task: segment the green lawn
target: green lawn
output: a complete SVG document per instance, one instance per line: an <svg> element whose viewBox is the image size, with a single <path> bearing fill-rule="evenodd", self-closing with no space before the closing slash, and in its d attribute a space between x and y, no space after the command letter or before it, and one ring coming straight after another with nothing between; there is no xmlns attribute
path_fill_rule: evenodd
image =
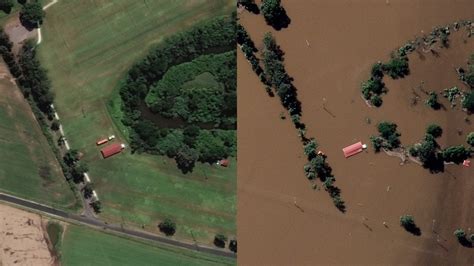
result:
<svg viewBox="0 0 474 266"><path fill-rule="evenodd" d="M236 170L234 161L232 167L225 169L214 166L198 165L192 174L182 175L170 159L155 156L132 154L128 150L124 153L105 160L101 159L95 140L113 133L123 142L127 135L121 124L111 118L119 113L120 100L117 96L117 88L130 66L146 54L151 45L174 33L186 28L203 19L229 13L235 9L233 1L197 0L157 0L133 1L125 0L103 1L81 1L61 0L47 10L46 20L42 29L43 41L39 48L39 56L42 63L48 70L56 97L55 103L70 144L85 154L84 160L89 164L90 173L103 205L103 212L101 216L109 220L140 227L144 225L146 230L157 231L157 222L168 216L175 219L178 227L177 236L211 243L214 233L222 231L230 236L235 235ZM108 108L111 98L115 105ZM108 109L113 111L110 115Z"/></svg>
<svg viewBox="0 0 474 266"><path fill-rule="evenodd" d="M108 265L112 266L125 265L191 265L234 265L236 260L207 255L201 253L164 246L155 246L132 240L100 232L83 227L71 225L66 230L61 250L61 260L63 265Z"/></svg>
<svg viewBox="0 0 474 266"><path fill-rule="evenodd" d="M63 175L59 165L49 146L49 145L31 111L30 107L21 94L18 88L9 81L4 79L0 79L0 93L3 95L0 99L0 191L36 201L60 208L65 209L76 207L74 195L67 183Z"/></svg>

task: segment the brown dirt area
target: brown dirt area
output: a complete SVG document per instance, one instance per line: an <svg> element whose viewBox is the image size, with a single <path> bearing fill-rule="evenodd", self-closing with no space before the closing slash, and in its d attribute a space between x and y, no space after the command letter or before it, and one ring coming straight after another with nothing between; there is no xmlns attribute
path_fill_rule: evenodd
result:
<svg viewBox="0 0 474 266"><path fill-rule="evenodd" d="M347 211L344 215L335 208L326 192L312 190L304 175L303 166L306 161L295 129L289 120L281 120L278 115L283 110L278 99L268 97L262 85L241 52L238 57L238 161L238 211L239 265L383 264L448 265L473 263L474 255L473 249L462 247L453 236L453 231L460 227L466 230L474 225L474 212L471 205L474 200L474 169L448 164L444 173L434 174L414 163L400 164L400 159L381 153L375 154L372 149L349 159L344 158L341 148L360 140L368 144L370 135L376 134L375 124L383 119L398 123L402 145L409 146L422 138L427 124L434 122L443 127L444 133L439 142L441 146L465 144L465 135L474 128L463 121L466 114L457 109L451 111L446 100L441 100L448 110L433 111L424 105L424 98L415 106L410 106L411 90L424 81L424 89L438 91L456 85L465 90L457 78L454 67L464 66L469 55L474 52L474 38L464 43L462 34L454 34L450 48L441 50L439 59L427 54L422 59L415 52L410 57L410 76L400 80L384 79L389 90L380 109L368 108L360 97L360 83L369 77L370 66L378 60L388 61L390 52L422 32L428 33L435 26L443 25L461 19L472 19L472 1L378 1L282 0L283 5L292 21L288 28L276 33L264 23L263 17L243 12L240 19L260 50L264 32L272 31L285 54L285 64L289 75L293 77L303 109L303 119L308 129L307 136L314 136L326 154L347 207ZM409 234L399 226L399 216L412 213L423 234L419 237ZM327 99L326 107L335 117L323 111L323 98ZM293 201L295 197L301 209L295 208ZM373 124L366 124L366 118L370 118ZM460 137L457 133L457 129L464 131Z"/></svg>
<svg viewBox="0 0 474 266"><path fill-rule="evenodd" d="M10 41L14 44L13 49L13 53L17 54L21 46L26 39L35 38L37 38L37 31L36 29L32 30L31 31L22 26L18 16L14 16L5 24L4 28L5 32L9 35Z"/></svg>
<svg viewBox="0 0 474 266"><path fill-rule="evenodd" d="M54 260L48 248L47 241L45 237L47 233L43 231L41 216L11 207L4 205L0 205L0 212L2 216L0 219L0 265L50 265L54 264Z"/></svg>

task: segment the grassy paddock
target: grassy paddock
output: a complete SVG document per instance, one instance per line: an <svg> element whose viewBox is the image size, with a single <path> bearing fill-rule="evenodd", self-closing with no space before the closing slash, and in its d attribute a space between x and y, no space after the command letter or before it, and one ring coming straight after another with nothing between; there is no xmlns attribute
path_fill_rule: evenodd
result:
<svg viewBox="0 0 474 266"><path fill-rule="evenodd" d="M49 238L53 247L54 251L56 253L56 257L60 255L60 251L62 239L63 229L62 225L57 222L49 221L46 227Z"/></svg>
<svg viewBox="0 0 474 266"><path fill-rule="evenodd" d="M120 103L116 90L131 65L146 54L151 45L206 18L230 13L234 8L234 1L194 0L174 1L170 0L138 1L119 0L115 1L82 1L62 0L47 10L47 17L42 28L43 41L39 48L39 59L48 70L56 97L55 103L70 144L85 154L84 160L89 164L91 176L103 205L102 218L138 227L144 226L146 230L157 231L157 223L166 216L176 220L178 228L176 236L210 243L215 233L221 231L229 235L235 235L236 168L232 167L225 169L207 165L198 165L192 174L182 175L173 162L167 158L145 155L132 154L128 151L106 160L101 159L99 151L95 144L96 139L115 133L119 141L125 142L127 132L117 119L120 115Z"/></svg>
<svg viewBox="0 0 474 266"><path fill-rule="evenodd" d="M104 233L83 227L74 225L70 225L66 230L61 250L62 255L61 260L64 265L146 265L234 265L236 260L223 258L186 250L183 250L162 245L151 245L148 243L136 241L121 237Z"/></svg>
<svg viewBox="0 0 474 266"><path fill-rule="evenodd" d="M0 79L0 91L2 95L0 99L0 191L43 203L63 209L74 208L75 198L64 177L57 161L54 155L50 149L49 145L32 113L31 109L21 94L18 88L8 80Z"/></svg>

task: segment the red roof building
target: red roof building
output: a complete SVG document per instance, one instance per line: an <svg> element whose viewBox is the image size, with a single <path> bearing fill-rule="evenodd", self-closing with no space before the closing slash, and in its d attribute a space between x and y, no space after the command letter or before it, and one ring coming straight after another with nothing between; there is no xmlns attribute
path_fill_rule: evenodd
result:
<svg viewBox="0 0 474 266"><path fill-rule="evenodd" d="M363 146L362 142L358 142L358 143L353 144L344 148L343 149L344 156L347 158L354 155L359 153L363 151Z"/></svg>
<svg viewBox="0 0 474 266"><path fill-rule="evenodd" d="M121 152L124 147L124 145L123 144L115 143L108 146L107 146L101 150L101 151L103 158L107 158L111 156Z"/></svg>
<svg viewBox="0 0 474 266"><path fill-rule="evenodd" d="M222 167L227 167L229 164L230 163L228 159L223 159L219 161L219 165L224 166Z"/></svg>

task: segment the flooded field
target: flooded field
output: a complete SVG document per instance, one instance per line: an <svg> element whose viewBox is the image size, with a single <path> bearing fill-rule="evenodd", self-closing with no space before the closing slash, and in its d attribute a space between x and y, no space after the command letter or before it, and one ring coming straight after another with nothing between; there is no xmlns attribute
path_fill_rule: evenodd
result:
<svg viewBox="0 0 474 266"><path fill-rule="evenodd" d="M283 0L283 5L291 19L289 28L273 33L284 52L287 72L293 77L303 109L303 121L308 127L307 136L315 137L326 154L347 207L347 211L344 215L334 207L328 194L323 191L313 191L304 175L303 166L306 161L295 129L289 120L281 120L279 115L283 110L277 97L270 98L241 52L238 57L238 116L239 120L238 221L240 248L239 264L303 264L354 263L466 264L474 260L472 249L462 247L453 236L453 231L460 227L466 230L474 225L474 213L472 205L474 201L474 169L448 165L443 173L434 174L413 163L400 165L400 159L388 156L383 153L375 154L372 149L349 159L344 158L341 148L358 141L369 143L369 136L376 133L375 124L382 120L394 121L400 128L402 145L408 146L422 139L427 124L435 122L445 130L438 142L442 146L464 144L466 135L474 126L464 121L466 114L458 109L451 110L446 99L440 99L447 109L434 111L424 105L424 94L417 105L412 106L413 90L423 83L423 90L438 91L455 86L466 89L459 81L454 67L464 66L469 55L474 52L474 38L467 39L464 31L452 34L450 48L439 50L441 56L414 53L409 56L411 74L404 79L396 80L384 79L389 91L381 108L369 108L360 97L360 83L368 78L371 65L379 60L388 61L390 52L416 36L430 32L432 27L451 23L457 20L474 18L471 11L474 5L468 1L325 1ZM264 33L271 30L262 17L245 12L240 15L241 21L259 48ZM405 232L399 225L399 217L404 214L412 214L423 235L418 237Z"/></svg>

